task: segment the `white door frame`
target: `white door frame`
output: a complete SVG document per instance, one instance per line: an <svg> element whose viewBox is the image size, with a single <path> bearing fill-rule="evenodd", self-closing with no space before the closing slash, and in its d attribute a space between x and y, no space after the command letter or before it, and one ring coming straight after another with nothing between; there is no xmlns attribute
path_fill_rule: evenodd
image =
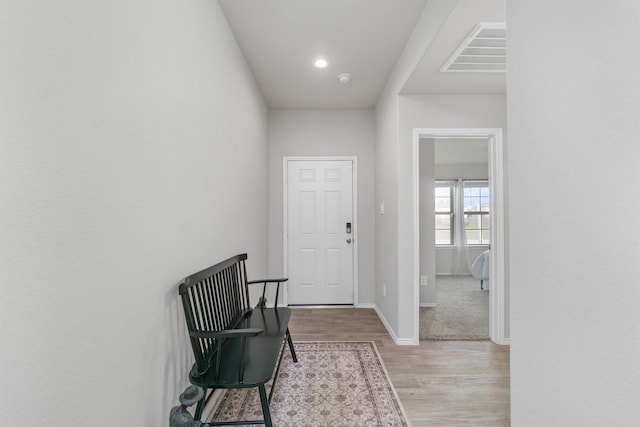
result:
<svg viewBox="0 0 640 427"><path fill-rule="evenodd" d="M284 277L288 277L288 161L352 161L353 168L352 173L352 223L353 245L353 305L358 307L358 245L359 241L358 234L359 225L357 211L357 156L285 156L283 159L283 264ZM288 286L284 286L283 302L286 307L288 304Z"/></svg>
<svg viewBox="0 0 640 427"><path fill-rule="evenodd" d="M499 128L415 128L413 134L413 177L414 189L413 200L414 222L414 269L413 273L414 293L414 340L417 345L419 341L419 255L420 251L419 238L419 144L420 138L487 138L489 142L489 160L490 206L491 211L490 224L491 255L490 260L490 323L489 327L491 340L498 344L504 345L509 342L505 335L506 310L505 297L505 228L506 214L504 172L504 161L503 130Z"/></svg>

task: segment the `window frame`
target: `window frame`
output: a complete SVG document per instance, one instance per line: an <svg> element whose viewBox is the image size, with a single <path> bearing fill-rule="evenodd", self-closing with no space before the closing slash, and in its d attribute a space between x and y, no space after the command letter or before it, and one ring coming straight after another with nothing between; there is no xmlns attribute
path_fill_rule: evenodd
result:
<svg viewBox="0 0 640 427"><path fill-rule="evenodd" d="M462 203L465 205L463 214L465 227L464 230L467 243L468 246L488 246L491 244L490 235L490 210L491 196L489 183L489 179L462 179L462 196L464 200L468 197L465 193L466 188L486 188L488 192L486 208L483 210L482 195L479 196L479 210L472 210L468 211L466 208L466 203ZM479 243L470 243L467 225L467 217L475 217L479 218L473 222L479 223L479 228L474 228L470 230L477 230L479 234L478 239ZM485 185L474 187L465 187L465 183L481 183ZM485 216L487 219L487 227L483 227Z"/></svg>
<svg viewBox="0 0 640 427"><path fill-rule="evenodd" d="M435 191L439 188L449 188L449 212L439 212L436 210L434 205L434 220L437 224L437 216L449 216L449 243L438 243L437 237L434 242L436 247L451 247L456 245L455 232L455 197L457 189L458 179L436 179L434 182L434 203L436 198ZM436 232L444 229L438 229L434 223L434 226Z"/></svg>

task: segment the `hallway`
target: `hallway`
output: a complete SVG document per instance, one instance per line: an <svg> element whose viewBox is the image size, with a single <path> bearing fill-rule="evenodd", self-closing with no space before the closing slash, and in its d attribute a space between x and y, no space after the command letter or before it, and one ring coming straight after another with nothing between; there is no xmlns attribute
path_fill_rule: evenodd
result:
<svg viewBox="0 0 640 427"><path fill-rule="evenodd" d="M421 341L419 346L398 346L391 339L374 310L349 308L324 309L294 309L289 327L294 341L331 341L335 340L374 341L382 358L411 426L510 426L510 401L509 347L497 345L489 341Z"/></svg>

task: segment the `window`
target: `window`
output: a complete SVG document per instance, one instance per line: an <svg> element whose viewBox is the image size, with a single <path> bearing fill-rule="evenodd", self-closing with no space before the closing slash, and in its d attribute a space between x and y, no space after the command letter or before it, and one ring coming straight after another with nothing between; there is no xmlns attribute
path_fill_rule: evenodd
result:
<svg viewBox="0 0 640 427"><path fill-rule="evenodd" d="M459 232L462 228L461 220L464 219L464 229L467 245L490 245L490 201L489 184L487 180L464 180L460 182L456 180L435 180L435 243L440 246L455 245L460 238ZM462 200L456 203L456 194L462 194ZM457 215L461 209L464 209L463 216ZM464 207L460 206L462 201Z"/></svg>
<svg viewBox="0 0 640 427"><path fill-rule="evenodd" d="M490 242L489 238L490 232L490 221L489 217L490 211L490 198L488 180L463 180L463 187L464 209L464 219L467 242L470 245L488 245Z"/></svg>
<svg viewBox="0 0 640 427"><path fill-rule="evenodd" d="M436 245L454 245L454 229L453 225L454 205L454 190L456 185L456 181L450 180L435 180L435 240Z"/></svg>

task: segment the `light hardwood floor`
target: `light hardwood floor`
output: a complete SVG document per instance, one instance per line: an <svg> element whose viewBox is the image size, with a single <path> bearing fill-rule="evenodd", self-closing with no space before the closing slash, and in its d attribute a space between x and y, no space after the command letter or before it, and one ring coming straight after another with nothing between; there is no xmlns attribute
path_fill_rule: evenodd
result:
<svg viewBox="0 0 640 427"><path fill-rule="evenodd" d="M409 420L411 426L509 426L510 420L509 387L509 348L486 341L421 341L420 346L398 346L393 341L373 309L339 308L314 309L304 308L294 308L289 326L294 343L298 341L374 341L378 349Z"/></svg>

